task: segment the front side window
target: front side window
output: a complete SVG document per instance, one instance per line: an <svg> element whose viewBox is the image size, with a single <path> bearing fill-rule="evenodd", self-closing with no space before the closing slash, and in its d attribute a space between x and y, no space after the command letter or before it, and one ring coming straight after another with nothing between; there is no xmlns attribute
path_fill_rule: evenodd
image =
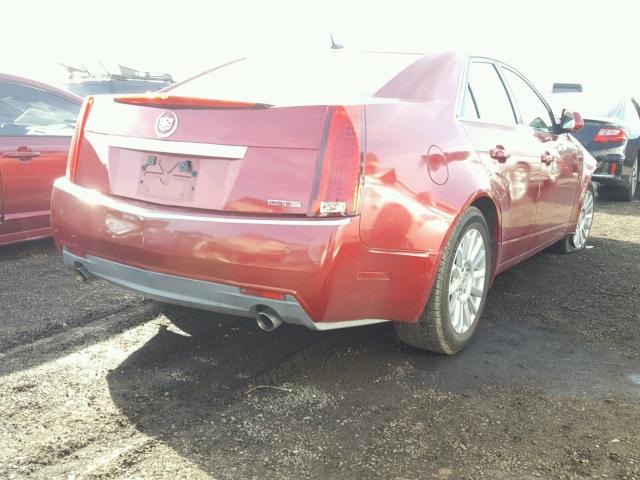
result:
<svg viewBox="0 0 640 480"><path fill-rule="evenodd" d="M79 105L67 99L44 90L14 83L6 82L0 82L0 136L71 136L75 126L76 118L80 109Z"/></svg>
<svg viewBox="0 0 640 480"><path fill-rule="evenodd" d="M552 117L546 106L537 94L521 76L509 69L502 68L506 81L511 89L524 124L539 130L551 133L554 129Z"/></svg>
<svg viewBox="0 0 640 480"><path fill-rule="evenodd" d="M472 119L477 118L484 122L507 125L516 125L515 116L507 93L495 67L493 64L484 62L474 62L469 65L468 80L468 86L463 104L463 108L467 113L463 112L463 117ZM474 105L469 107L467 100L472 100Z"/></svg>

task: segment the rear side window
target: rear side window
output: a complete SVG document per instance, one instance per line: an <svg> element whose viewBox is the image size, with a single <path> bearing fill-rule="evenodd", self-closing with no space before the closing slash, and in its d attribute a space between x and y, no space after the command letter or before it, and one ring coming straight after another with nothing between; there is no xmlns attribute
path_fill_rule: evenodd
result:
<svg viewBox="0 0 640 480"><path fill-rule="evenodd" d="M502 68L506 81L511 89L524 124L539 130L547 132L553 132L554 126L550 112L538 95L521 76L509 69Z"/></svg>
<svg viewBox="0 0 640 480"><path fill-rule="evenodd" d="M71 136L75 126L76 118L80 109L79 105L67 99L44 90L14 83L6 82L0 82L0 136Z"/></svg>
<svg viewBox="0 0 640 480"><path fill-rule="evenodd" d="M463 111L472 115L468 117L463 113L464 118L478 118L483 121L490 123L509 125L513 125L516 123L515 116L508 95L496 69L493 64L482 62L474 62L469 65L467 94L463 100ZM475 109L468 104L469 100L473 101Z"/></svg>
<svg viewBox="0 0 640 480"><path fill-rule="evenodd" d="M408 54L386 54L343 52L329 52L305 57L281 56L252 57L241 59L167 90L173 95L178 95L263 103L278 105L302 102L330 103L345 99L360 99L372 97L378 90L420 57Z"/></svg>

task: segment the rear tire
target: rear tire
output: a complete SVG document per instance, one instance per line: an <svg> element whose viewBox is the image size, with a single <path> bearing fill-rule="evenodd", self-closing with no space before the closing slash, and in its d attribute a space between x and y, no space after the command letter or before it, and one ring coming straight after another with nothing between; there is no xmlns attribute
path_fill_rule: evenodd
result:
<svg viewBox="0 0 640 480"><path fill-rule="evenodd" d="M439 353L451 355L461 350L471 341L484 307L490 280L492 253L492 243L486 221L480 210L470 206L463 214L456 225L445 249L428 303L418 321L414 323L394 322L395 329L401 341L411 346ZM472 254L477 248L477 254Z"/></svg>

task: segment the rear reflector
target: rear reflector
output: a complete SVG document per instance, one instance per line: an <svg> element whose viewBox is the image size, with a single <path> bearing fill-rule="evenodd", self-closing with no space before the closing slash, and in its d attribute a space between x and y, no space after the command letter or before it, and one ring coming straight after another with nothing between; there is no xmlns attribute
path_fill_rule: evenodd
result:
<svg viewBox="0 0 640 480"><path fill-rule="evenodd" d="M253 109L268 108L271 106L266 104L225 100L221 100L204 98L179 96L172 96L164 94L156 94L154 95L114 97L114 101L118 103L143 106L167 108L209 109Z"/></svg>
<svg viewBox="0 0 640 480"><path fill-rule="evenodd" d="M311 203L310 215L317 216L356 215L358 207L358 200L362 174L361 169L363 152L361 146L361 114L358 109L339 106L329 107L325 129L324 142L320 153L314 190Z"/></svg>
<svg viewBox="0 0 640 480"><path fill-rule="evenodd" d="M613 175L615 176L617 172L617 163L613 162L611 164L611 175Z"/></svg>
<svg viewBox="0 0 640 480"><path fill-rule="evenodd" d="M389 272L357 272L357 280L389 280L390 278Z"/></svg>
<svg viewBox="0 0 640 480"><path fill-rule="evenodd" d="M278 292L253 288L241 288L241 293L245 295L255 296L273 300L285 300L285 294Z"/></svg>
<svg viewBox="0 0 640 480"><path fill-rule="evenodd" d="M624 130L617 128L601 128L596 135L593 140L598 143L606 143L623 142L627 140L627 136Z"/></svg>
<svg viewBox="0 0 640 480"><path fill-rule="evenodd" d="M73 135L71 139L68 157L66 173L67 178L73 182L75 179L77 170L81 144L83 140L85 126L94 102L94 98L90 96L86 98L86 99L82 107L77 120Z"/></svg>

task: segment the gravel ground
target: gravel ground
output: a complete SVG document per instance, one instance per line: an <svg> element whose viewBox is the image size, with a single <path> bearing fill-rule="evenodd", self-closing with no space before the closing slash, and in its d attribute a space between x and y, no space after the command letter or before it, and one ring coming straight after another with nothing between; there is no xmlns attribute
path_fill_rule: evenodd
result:
<svg viewBox="0 0 640 480"><path fill-rule="evenodd" d="M286 325L270 334L259 331L253 321L164 307L99 281L83 285L63 268L50 240L0 248L0 478L257 478L399 478L493 478L497 479L574 478L640 479L640 203L599 202L589 250L570 256L542 253L495 279L477 337L470 347L455 357L434 356L399 344L389 324L321 334ZM207 325L196 339L170 322L182 325Z"/></svg>

